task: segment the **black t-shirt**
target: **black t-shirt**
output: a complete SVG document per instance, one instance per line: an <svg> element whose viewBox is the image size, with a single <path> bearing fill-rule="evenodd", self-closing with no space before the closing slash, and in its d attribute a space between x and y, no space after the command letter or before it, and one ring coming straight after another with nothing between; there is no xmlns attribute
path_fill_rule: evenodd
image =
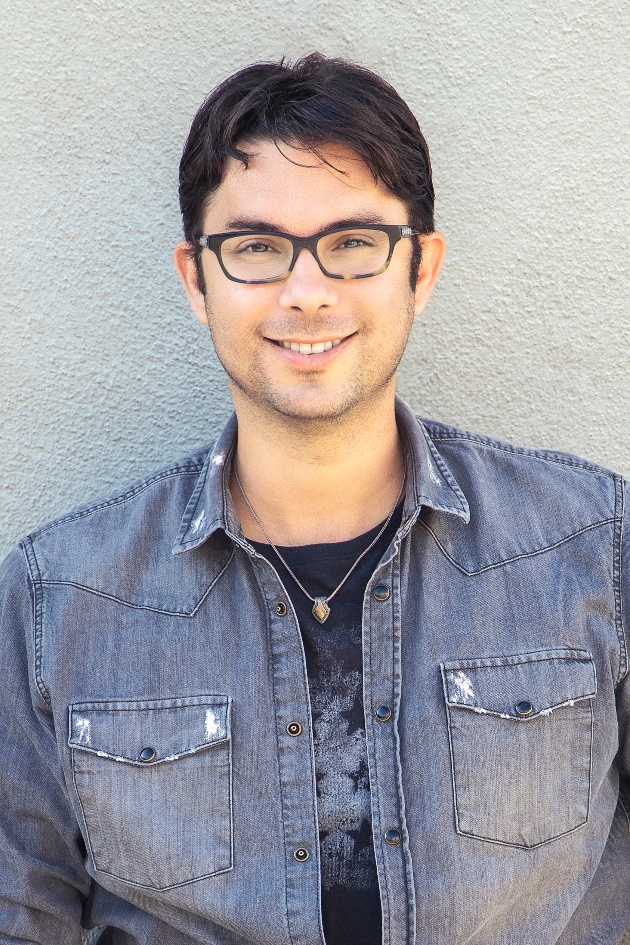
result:
<svg viewBox="0 0 630 945"><path fill-rule="evenodd" d="M362 682L362 606L366 585L400 525L403 507L401 502L382 536L360 562L330 604L330 614L322 626L312 614L312 603L299 588L271 547L267 543L250 542L275 567L290 597L297 616L305 649L313 726L322 876L322 908L324 932L327 945L380 945L382 940L380 899L372 836L370 797ZM280 552L312 597L329 595L382 527L382 523L369 532L346 542L279 548Z"/></svg>

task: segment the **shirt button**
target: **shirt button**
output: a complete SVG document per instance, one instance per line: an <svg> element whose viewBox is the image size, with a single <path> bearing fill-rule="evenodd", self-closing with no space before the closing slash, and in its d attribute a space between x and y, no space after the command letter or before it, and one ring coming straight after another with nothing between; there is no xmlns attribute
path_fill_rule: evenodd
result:
<svg viewBox="0 0 630 945"><path fill-rule="evenodd" d="M385 722L389 721L392 715L392 712L390 706L380 705L375 711L376 718L381 722Z"/></svg>
<svg viewBox="0 0 630 945"><path fill-rule="evenodd" d="M386 831L384 836L387 843L392 846L395 846L399 844L401 840L401 836L399 831L395 829L390 829Z"/></svg>
<svg viewBox="0 0 630 945"><path fill-rule="evenodd" d="M277 615L282 617L287 614L287 604L283 601L279 601L276 605L275 610Z"/></svg>
<svg viewBox="0 0 630 945"><path fill-rule="evenodd" d="M517 702L515 706L516 713L521 716L529 716L533 711L533 705L527 700L522 700Z"/></svg>
<svg viewBox="0 0 630 945"><path fill-rule="evenodd" d="M287 732L290 736L295 737L299 736L303 730L302 725L298 722L294 721L287 724L286 729Z"/></svg>
<svg viewBox="0 0 630 945"><path fill-rule="evenodd" d="M374 588L373 595L376 600L380 602L383 602L389 599L390 595L390 591L388 587L384 585L379 585Z"/></svg>
<svg viewBox="0 0 630 945"><path fill-rule="evenodd" d="M297 848L294 852L294 856L295 860L301 863L306 861L309 857L309 852L304 848Z"/></svg>
<svg viewBox="0 0 630 945"><path fill-rule="evenodd" d="M140 761L144 763L149 763L153 761L156 757L156 752L154 748L150 747L145 747L140 751L139 756Z"/></svg>

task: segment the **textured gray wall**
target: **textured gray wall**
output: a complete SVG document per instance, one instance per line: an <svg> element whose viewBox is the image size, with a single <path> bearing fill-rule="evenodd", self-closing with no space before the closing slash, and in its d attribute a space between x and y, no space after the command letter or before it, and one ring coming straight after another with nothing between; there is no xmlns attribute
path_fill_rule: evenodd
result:
<svg viewBox="0 0 630 945"><path fill-rule="evenodd" d="M0 552L7 550L24 531L92 496L110 490L212 438L229 409L227 390L206 333L189 312L171 264L172 247L181 232L176 199L177 162L191 118L208 90L229 72L255 59L295 56L317 48L374 66L393 82L415 109L433 152L438 222L449 243L447 262L433 300L414 330L400 376L400 390L419 412L523 444L562 447L630 474L628 276L630 201L630 6L627 2L462 0L446 9L442 0L421 3L291 0L262 4L249 0L150 0L0 0L0 251L2 256L0 405Z"/></svg>

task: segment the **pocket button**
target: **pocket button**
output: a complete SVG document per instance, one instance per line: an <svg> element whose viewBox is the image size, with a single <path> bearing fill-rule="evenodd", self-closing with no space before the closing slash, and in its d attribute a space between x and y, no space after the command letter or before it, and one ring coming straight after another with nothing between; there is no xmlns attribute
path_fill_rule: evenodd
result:
<svg viewBox="0 0 630 945"><path fill-rule="evenodd" d="M140 761L144 763L149 763L155 760L156 756L156 752L154 748L150 747L145 747L140 751L139 756Z"/></svg>
<svg viewBox="0 0 630 945"><path fill-rule="evenodd" d="M527 700L522 700L517 702L515 706L515 711L519 716L524 717L531 715L533 711L533 707L532 703Z"/></svg>

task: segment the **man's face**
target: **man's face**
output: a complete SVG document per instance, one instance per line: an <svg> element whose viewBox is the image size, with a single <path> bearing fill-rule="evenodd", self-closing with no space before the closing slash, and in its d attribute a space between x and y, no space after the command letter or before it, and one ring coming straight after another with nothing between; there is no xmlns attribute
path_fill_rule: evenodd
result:
<svg viewBox="0 0 630 945"><path fill-rule="evenodd" d="M246 403L300 421L335 419L360 406L368 407L394 385L396 369L406 344L414 316L423 308L431 288L426 277L415 292L410 287L411 238L397 243L388 270L371 278L347 281L326 277L309 251L301 250L291 274L282 282L258 285L233 283L224 275L213 252L203 250L202 263L206 286L205 301L195 289L191 263L183 280L196 315L209 325L217 354L228 375L236 408ZM321 153L333 168L306 151L283 146L283 153L269 140L240 146L252 154L247 170L239 161L230 161L223 181L212 196L204 221L204 234L253 229L276 229L295 236L309 236L336 226L363 223L407 224L408 216L405 205L379 183L375 184L365 164L350 150L332 145ZM285 348L285 343L327 346L323 352L308 354Z"/></svg>

